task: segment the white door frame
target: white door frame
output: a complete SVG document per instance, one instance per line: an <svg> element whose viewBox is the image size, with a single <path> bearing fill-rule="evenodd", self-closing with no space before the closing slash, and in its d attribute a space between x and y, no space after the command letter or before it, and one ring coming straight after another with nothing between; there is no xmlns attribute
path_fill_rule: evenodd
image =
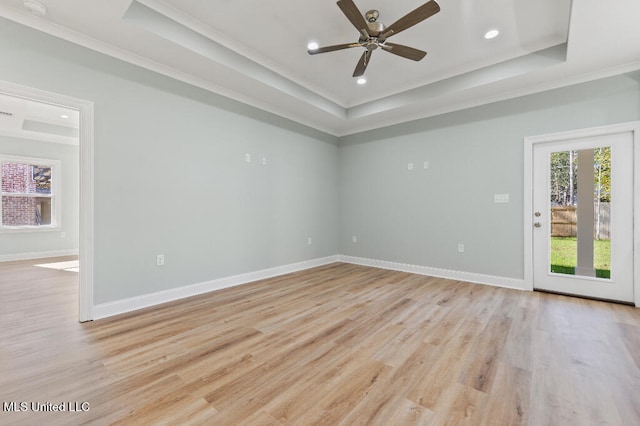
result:
<svg viewBox="0 0 640 426"><path fill-rule="evenodd" d="M533 150L535 144L591 137L619 133L632 132L634 157L634 163L633 167L634 173L633 180L634 232L634 302L636 307L640 307L640 121L630 122L542 135L525 137L524 142L524 222L524 289L530 291L534 290L533 269Z"/></svg>
<svg viewBox="0 0 640 426"><path fill-rule="evenodd" d="M79 177L80 184L79 203L79 260L81 266L79 272L79 320L83 322L93 320L94 260L94 125L94 109L93 102L20 85L0 80L0 93L8 95L57 105L78 110L80 114L79 154L80 162L79 166L80 170Z"/></svg>

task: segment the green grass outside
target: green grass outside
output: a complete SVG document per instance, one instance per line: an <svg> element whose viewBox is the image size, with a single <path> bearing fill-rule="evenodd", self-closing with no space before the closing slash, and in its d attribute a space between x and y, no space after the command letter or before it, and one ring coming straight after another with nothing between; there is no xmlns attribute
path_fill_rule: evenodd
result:
<svg viewBox="0 0 640 426"><path fill-rule="evenodd" d="M551 237L551 272L558 273L575 275L575 268L577 264L577 239L574 237ZM596 271L596 277L603 278L610 278L610 240L594 240L594 263Z"/></svg>

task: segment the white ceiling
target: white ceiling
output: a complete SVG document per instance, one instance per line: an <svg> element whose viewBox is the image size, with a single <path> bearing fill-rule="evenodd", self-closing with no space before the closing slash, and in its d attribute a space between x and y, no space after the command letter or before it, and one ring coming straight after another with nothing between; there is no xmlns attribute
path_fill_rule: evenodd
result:
<svg viewBox="0 0 640 426"><path fill-rule="evenodd" d="M0 134L14 137L60 143L78 145L79 139L79 111L59 106L11 96L0 94Z"/></svg>
<svg viewBox="0 0 640 426"><path fill-rule="evenodd" d="M438 0L442 11L389 40L427 51L427 57L418 63L376 49L366 72L367 84L359 86L351 75L363 49L357 48L311 56L306 51L307 42L317 41L320 46L356 42L359 34L332 0L309 2L289 0L234 1L226 0L113 0L106 1L66 0L40 0L48 9L46 17L36 17L24 11L23 0L0 0L0 15L63 38L260 108L334 135L340 136L616 74L640 69L640 0L618 0L610 2L594 0ZM389 25L427 0L354 0L363 13L372 8L380 11L379 21ZM483 33L492 28L500 29L500 35L492 40L484 40Z"/></svg>

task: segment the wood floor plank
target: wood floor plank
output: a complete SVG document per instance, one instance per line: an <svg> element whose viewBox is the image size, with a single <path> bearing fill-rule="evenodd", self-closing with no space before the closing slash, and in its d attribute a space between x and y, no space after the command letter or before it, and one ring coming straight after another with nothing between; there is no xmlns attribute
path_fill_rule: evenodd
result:
<svg viewBox="0 0 640 426"><path fill-rule="evenodd" d="M486 402L488 398L485 393L464 385L455 383L443 390L443 394L434 410L435 414L434 424L451 425L477 425L481 417L485 411Z"/></svg>
<svg viewBox="0 0 640 426"><path fill-rule="evenodd" d="M512 320L506 316L500 317L494 316L476 340L475 344L471 350L470 355L466 369L462 373L459 381L475 389L483 392L487 392L491 389L499 360L510 331Z"/></svg>
<svg viewBox="0 0 640 426"><path fill-rule="evenodd" d="M491 398L487 398L487 403L480 423L488 425L494 424L507 425L524 425L528 424L530 394L531 386L531 371L521 369L505 362L499 362L497 366L495 379L491 392Z"/></svg>
<svg viewBox="0 0 640 426"><path fill-rule="evenodd" d="M347 264L337 263L194 297L90 323L77 323L77 273L34 267L36 263L72 260L68 258L0 263L0 415L0 424L98 424L338 425L437 425L640 424L640 308L541 293L525 292ZM88 412L9 411L11 402L88 402Z"/></svg>
<svg viewBox="0 0 640 426"><path fill-rule="evenodd" d="M534 334L537 328L537 310L526 307L519 306L514 308L513 313L513 320L509 334L506 339L501 358L501 360L521 369L528 370L532 369L534 349L533 345L534 341Z"/></svg>
<svg viewBox="0 0 640 426"><path fill-rule="evenodd" d="M358 366L347 373L338 377L330 383L330 387L335 390L319 399L315 405L300 419L300 424L311 424L334 425L349 414L372 389L376 387L381 378L388 374L391 368L383 363L371 360L362 360Z"/></svg>
<svg viewBox="0 0 640 426"><path fill-rule="evenodd" d="M640 372L640 327L626 324L618 324L621 335L622 333L624 343L628 351L629 355L633 358L638 369Z"/></svg>
<svg viewBox="0 0 640 426"><path fill-rule="evenodd" d="M436 348L429 351L435 357L427 363L428 369L420 371L420 381L411 385L407 390L407 397L413 402L433 411L438 405L446 390L457 382L469 361L470 351L484 326L474 321L459 320L462 324L446 344L438 345L428 344Z"/></svg>

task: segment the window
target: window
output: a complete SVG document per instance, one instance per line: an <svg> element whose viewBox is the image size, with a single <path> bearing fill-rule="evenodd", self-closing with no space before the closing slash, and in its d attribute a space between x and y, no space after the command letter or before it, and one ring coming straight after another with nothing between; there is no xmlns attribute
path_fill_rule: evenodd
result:
<svg viewBox="0 0 640 426"><path fill-rule="evenodd" d="M0 204L1 216L2 220L0 230L4 231L19 230L35 230L60 229L60 194L59 187L60 161L34 158L18 157L0 155L2 199Z"/></svg>

